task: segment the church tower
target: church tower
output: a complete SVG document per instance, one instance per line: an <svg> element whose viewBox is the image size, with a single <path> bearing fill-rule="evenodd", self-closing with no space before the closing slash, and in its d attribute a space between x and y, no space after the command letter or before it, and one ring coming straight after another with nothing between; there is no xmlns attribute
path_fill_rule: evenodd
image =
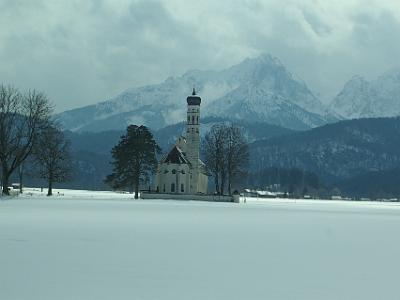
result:
<svg viewBox="0 0 400 300"><path fill-rule="evenodd" d="M199 185L198 187L199 179L198 181L200 162L199 163L200 133L200 109L201 99L196 93L194 87L191 95L187 97L187 128L186 137L187 141L186 148L186 155L190 163L191 163L193 172L192 172L190 180L190 192L195 193L199 192Z"/></svg>
<svg viewBox="0 0 400 300"><path fill-rule="evenodd" d="M207 195L208 187L208 173L205 165L200 159L200 110L201 98L196 93L194 88L192 95L187 97L187 120L186 137L180 136L175 144L171 149L160 161L157 169L154 188L157 193L166 194Z"/></svg>

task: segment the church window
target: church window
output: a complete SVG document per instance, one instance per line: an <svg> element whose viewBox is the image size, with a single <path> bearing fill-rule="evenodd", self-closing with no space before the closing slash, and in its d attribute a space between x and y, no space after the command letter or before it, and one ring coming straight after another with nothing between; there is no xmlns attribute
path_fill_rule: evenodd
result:
<svg viewBox="0 0 400 300"><path fill-rule="evenodd" d="M176 174L176 170L174 168L172 171L172 174Z"/></svg>
<svg viewBox="0 0 400 300"><path fill-rule="evenodd" d="M181 184L181 191L183 194L184 190L184 184Z"/></svg>
<svg viewBox="0 0 400 300"><path fill-rule="evenodd" d="M199 117L197 115L197 124L199 124Z"/></svg>
<svg viewBox="0 0 400 300"><path fill-rule="evenodd" d="M190 116L188 116L188 121L186 122L190 123Z"/></svg>
<svg viewBox="0 0 400 300"><path fill-rule="evenodd" d="M171 192L175 192L175 185L173 182L171 185Z"/></svg>
<svg viewBox="0 0 400 300"><path fill-rule="evenodd" d="M192 124L194 124L194 116L192 116Z"/></svg>
<svg viewBox="0 0 400 300"><path fill-rule="evenodd" d="M163 192L167 191L166 190L166 187L164 183L163 188Z"/></svg>
<svg viewBox="0 0 400 300"><path fill-rule="evenodd" d="M192 133L194 133L194 128L191 128Z"/></svg>
<svg viewBox="0 0 400 300"><path fill-rule="evenodd" d="M182 172L180 173L185 174L185 171L183 170L180 171Z"/></svg>

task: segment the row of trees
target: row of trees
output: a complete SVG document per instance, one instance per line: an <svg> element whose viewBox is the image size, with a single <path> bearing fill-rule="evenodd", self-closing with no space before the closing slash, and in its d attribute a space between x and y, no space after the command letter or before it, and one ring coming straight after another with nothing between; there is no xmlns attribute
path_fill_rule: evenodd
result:
<svg viewBox="0 0 400 300"><path fill-rule="evenodd" d="M52 117L53 107L45 94L34 90L23 93L11 86L0 85L0 158L2 185L2 193L9 196L9 184L10 178L16 170L20 170L20 177L22 177L22 166L29 158L39 170L38 176L47 180L49 184L48 196L52 194L52 182L62 181L68 178L71 172L70 166L69 145L63 134L54 121Z"/></svg>
<svg viewBox="0 0 400 300"><path fill-rule="evenodd" d="M243 183L250 188L263 188L272 191L278 191L285 192L297 197L308 195L316 196L320 190L324 188L319 178L315 173L295 168L268 167L262 170L249 173L247 180Z"/></svg>
<svg viewBox="0 0 400 300"><path fill-rule="evenodd" d="M118 144L112 149L113 165L113 173L106 177L105 182L115 189L127 188L131 192L135 191L135 198L138 198L139 186L144 183L148 184L151 176L155 171L157 167L157 156L161 151L148 128L144 126L129 125L126 134L122 136ZM203 144L203 151L208 172L214 177L216 193L224 194L224 189L227 185L229 195L232 193L232 187L235 181L245 175L248 164L249 154L248 146L245 138L240 128L230 125L219 124L212 127L210 131L205 137Z"/></svg>
<svg viewBox="0 0 400 300"><path fill-rule="evenodd" d="M246 175L249 159L249 148L245 137L241 129L233 125L218 124L213 126L209 132L206 135L203 142L203 152L206 166L214 179L215 189L216 193L223 195L225 192L225 186L227 186L229 195L231 195L233 184L239 179Z"/></svg>
<svg viewBox="0 0 400 300"><path fill-rule="evenodd" d="M11 86L0 85L0 157L2 193L8 195L10 177L18 170L22 184L23 164L28 165L32 175L32 168L37 169L37 176L48 181L48 195L52 195L53 183L68 180L72 172L69 142L65 138L63 133L52 117L53 107L45 94L34 90L23 93ZM119 144L112 149L114 172L105 179L113 188L118 189L126 187L138 197L138 191L141 183L148 183L151 175L157 169L157 156L161 151L147 127L132 125L127 128L127 133L121 137ZM204 139L203 150L206 164L210 174L214 177L216 193L224 194L226 185L230 195L232 191L232 184L245 173L248 163L248 147L242 132L238 127L221 124L213 126Z"/></svg>

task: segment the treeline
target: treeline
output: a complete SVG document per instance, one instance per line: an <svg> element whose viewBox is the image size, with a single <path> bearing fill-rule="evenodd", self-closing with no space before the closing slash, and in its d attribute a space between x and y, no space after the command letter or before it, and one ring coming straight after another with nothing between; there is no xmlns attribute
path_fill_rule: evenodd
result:
<svg viewBox="0 0 400 300"><path fill-rule="evenodd" d="M246 188L284 193L291 197L299 198L306 196L325 199L329 199L333 196L338 196L355 199L367 198L372 200L387 199L400 199L400 187L397 180L400 175L400 168L398 167L390 170L369 172L350 178L332 183L325 182L316 173L295 168L268 167L260 171L250 172L241 186L242 189Z"/></svg>
<svg viewBox="0 0 400 300"><path fill-rule="evenodd" d="M40 178L47 180L49 186L48 195L52 195L52 183L67 180L71 175L69 148L69 143L65 138L63 133L52 117L53 112L53 108L48 98L44 93L33 90L22 92L12 86L0 85L0 160L1 172L2 194L10 195L9 185L11 176L17 171L20 181L20 190L22 193L22 186L24 167L29 166L30 175L34 175Z"/></svg>
<svg viewBox="0 0 400 300"><path fill-rule="evenodd" d="M290 169L274 167L270 167L259 171L249 173L244 186L250 188L274 191L286 193L296 197L301 197L307 195L315 197L328 193L328 192L318 176L315 173L306 171L296 168L288 168Z"/></svg>

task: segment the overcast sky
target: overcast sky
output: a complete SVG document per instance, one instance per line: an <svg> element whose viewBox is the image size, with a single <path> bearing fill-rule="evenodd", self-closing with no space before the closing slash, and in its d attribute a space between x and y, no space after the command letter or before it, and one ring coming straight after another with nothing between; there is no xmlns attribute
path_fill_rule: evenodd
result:
<svg viewBox="0 0 400 300"><path fill-rule="evenodd" d="M0 82L14 85L22 89L35 88L46 92L60 111L106 100L127 88L160 82L169 76L178 76L190 69L221 69L237 63L247 57L253 57L263 53L269 53L277 57L294 73L304 79L313 92L325 101L335 95L347 80L357 73L369 79L400 65L400 0L382 0L300 1L271 0L267 1L203 0L166 0L162 1L106 0L51 0L0 0Z"/></svg>

